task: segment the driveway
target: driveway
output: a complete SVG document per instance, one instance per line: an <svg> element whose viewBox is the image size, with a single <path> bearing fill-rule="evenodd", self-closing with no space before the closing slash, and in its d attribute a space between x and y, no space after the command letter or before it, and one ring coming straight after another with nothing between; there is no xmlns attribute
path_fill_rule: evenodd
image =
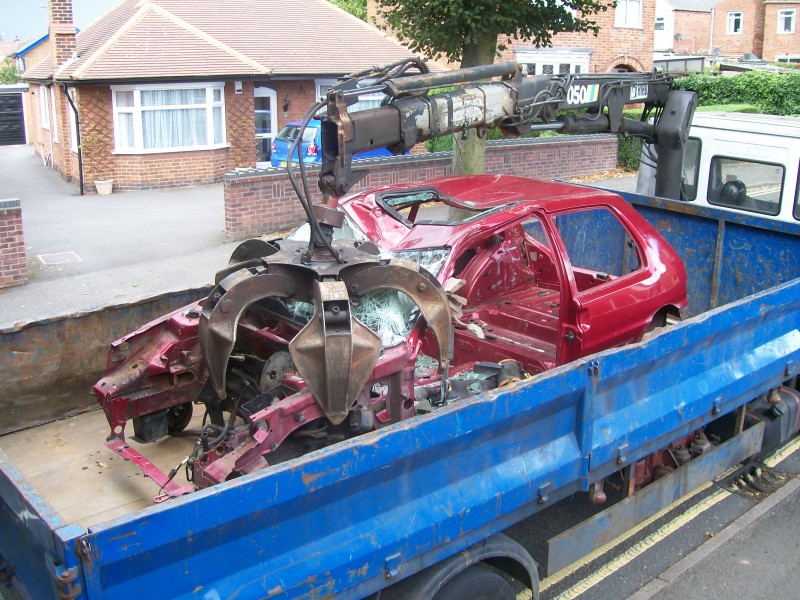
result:
<svg viewBox="0 0 800 600"><path fill-rule="evenodd" d="M224 236L223 184L181 189L134 192L116 192L107 196L80 196L77 185L64 181L56 171L44 165L34 154L32 146L0 146L0 199L20 198L30 281L28 285L0 290L0 323L31 321L58 316L211 283L216 270L223 267L236 243L226 243Z"/></svg>

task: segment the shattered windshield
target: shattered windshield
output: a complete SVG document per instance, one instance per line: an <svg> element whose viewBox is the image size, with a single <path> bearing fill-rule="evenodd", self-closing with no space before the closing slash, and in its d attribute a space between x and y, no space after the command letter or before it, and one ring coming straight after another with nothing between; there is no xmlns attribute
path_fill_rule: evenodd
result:
<svg viewBox="0 0 800 600"><path fill-rule="evenodd" d="M419 317L419 309L405 293L390 289L379 289L352 301L353 315L380 336L384 348L396 345L405 340ZM429 248L393 252L381 249L380 258L398 258L416 263L437 277L442 269L450 253L450 248ZM308 303L295 301L285 301L285 305L294 321L305 323L313 316L314 306ZM334 239L352 239L358 241L368 241L367 237L346 218L344 225L341 229L334 230ZM299 241L308 241L310 233L310 225L304 224L287 237Z"/></svg>

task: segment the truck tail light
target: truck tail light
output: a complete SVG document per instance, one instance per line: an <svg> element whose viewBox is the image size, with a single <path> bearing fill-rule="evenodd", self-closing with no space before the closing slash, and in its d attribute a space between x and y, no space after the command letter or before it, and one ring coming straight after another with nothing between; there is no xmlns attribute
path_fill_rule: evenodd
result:
<svg viewBox="0 0 800 600"><path fill-rule="evenodd" d="M271 150L272 152L276 152L277 150L276 143L273 141L271 144Z"/></svg>

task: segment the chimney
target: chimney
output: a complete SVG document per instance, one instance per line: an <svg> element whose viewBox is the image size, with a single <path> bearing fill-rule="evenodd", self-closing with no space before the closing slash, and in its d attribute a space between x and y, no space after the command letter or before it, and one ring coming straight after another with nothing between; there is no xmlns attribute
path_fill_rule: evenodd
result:
<svg viewBox="0 0 800 600"><path fill-rule="evenodd" d="M73 23L72 6L72 0L49 0L49 36L54 76L62 65L72 57L76 49L76 31Z"/></svg>

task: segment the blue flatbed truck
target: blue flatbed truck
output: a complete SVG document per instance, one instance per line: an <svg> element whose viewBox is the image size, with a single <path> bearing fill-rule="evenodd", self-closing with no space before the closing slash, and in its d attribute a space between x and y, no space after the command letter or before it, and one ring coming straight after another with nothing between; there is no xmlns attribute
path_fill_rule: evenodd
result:
<svg viewBox="0 0 800 600"><path fill-rule="evenodd" d="M602 482L621 475L621 497L602 512L549 541L548 570L554 572L734 465L793 436L799 426L797 379L800 365L800 225L665 199L628 194L626 198L678 250L688 273L689 319L659 331L639 343L595 354L518 383L488 392L158 505L146 505L123 493L113 507L101 500L136 487L134 479L116 477L127 464L105 464L95 434L73 436L72 425L100 414L102 434L107 432L102 412L87 413L40 435L50 424L0 436L0 594L14 598L359 598L447 600L469 594L492 599L514 597L507 586L501 594L490 591L503 571L538 594L538 570L528 551L502 531L575 492L588 492L594 501L603 500ZM349 168L351 153L380 146L403 150L428 137L496 123L517 134L532 127L573 132L609 132L651 136L659 143L655 194L678 198L682 192L682 148L696 100L672 89L668 78L659 74L600 74L526 78L514 62L438 74L405 75L407 60L358 77L371 91L378 82L394 101L371 112L347 113L348 95L362 93L353 80L329 90L320 188L326 197L343 195L362 174ZM704 427L716 441L638 491L636 466ZM619 272L632 257L624 234L603 232L605 272ZM643 102L660 108L658 123L631 122L620 116L623 105ZM454 84L467 87L428 98L418 92ZM0 399L18 413L25 389L18 397ZM554 118L559 111L588 110L589 114ZM64 407L41 402L62 417ZM495 76L502 81L475 83Z"/></svg>
<svg viewBox="0 0 800 600"><path fill-rule="evenodd" d="M87 527L64 519L3 452L5 437L0 439L0 593L10 598L366 598L382 590L381 597L433 598L440 583L477 561L507 571L536 591L538 574L528 553L501 533L506 528L669 445L673 441L718 419L740 415L738 432L706 454L606 509L643 519L738 462L759 452L766 423L745 421L742 406L794 379L800 370L800 226L670 200L622 194L665 236L685 261L689 278L690 318L642 342L597 354L521 382L317 451L257 473ZM632 520L604 518L602 513L583 530L550 547L550 560L563 565L615 536L611 523ZM42 454L40 461L59 461L59 452Z"/></svg>

